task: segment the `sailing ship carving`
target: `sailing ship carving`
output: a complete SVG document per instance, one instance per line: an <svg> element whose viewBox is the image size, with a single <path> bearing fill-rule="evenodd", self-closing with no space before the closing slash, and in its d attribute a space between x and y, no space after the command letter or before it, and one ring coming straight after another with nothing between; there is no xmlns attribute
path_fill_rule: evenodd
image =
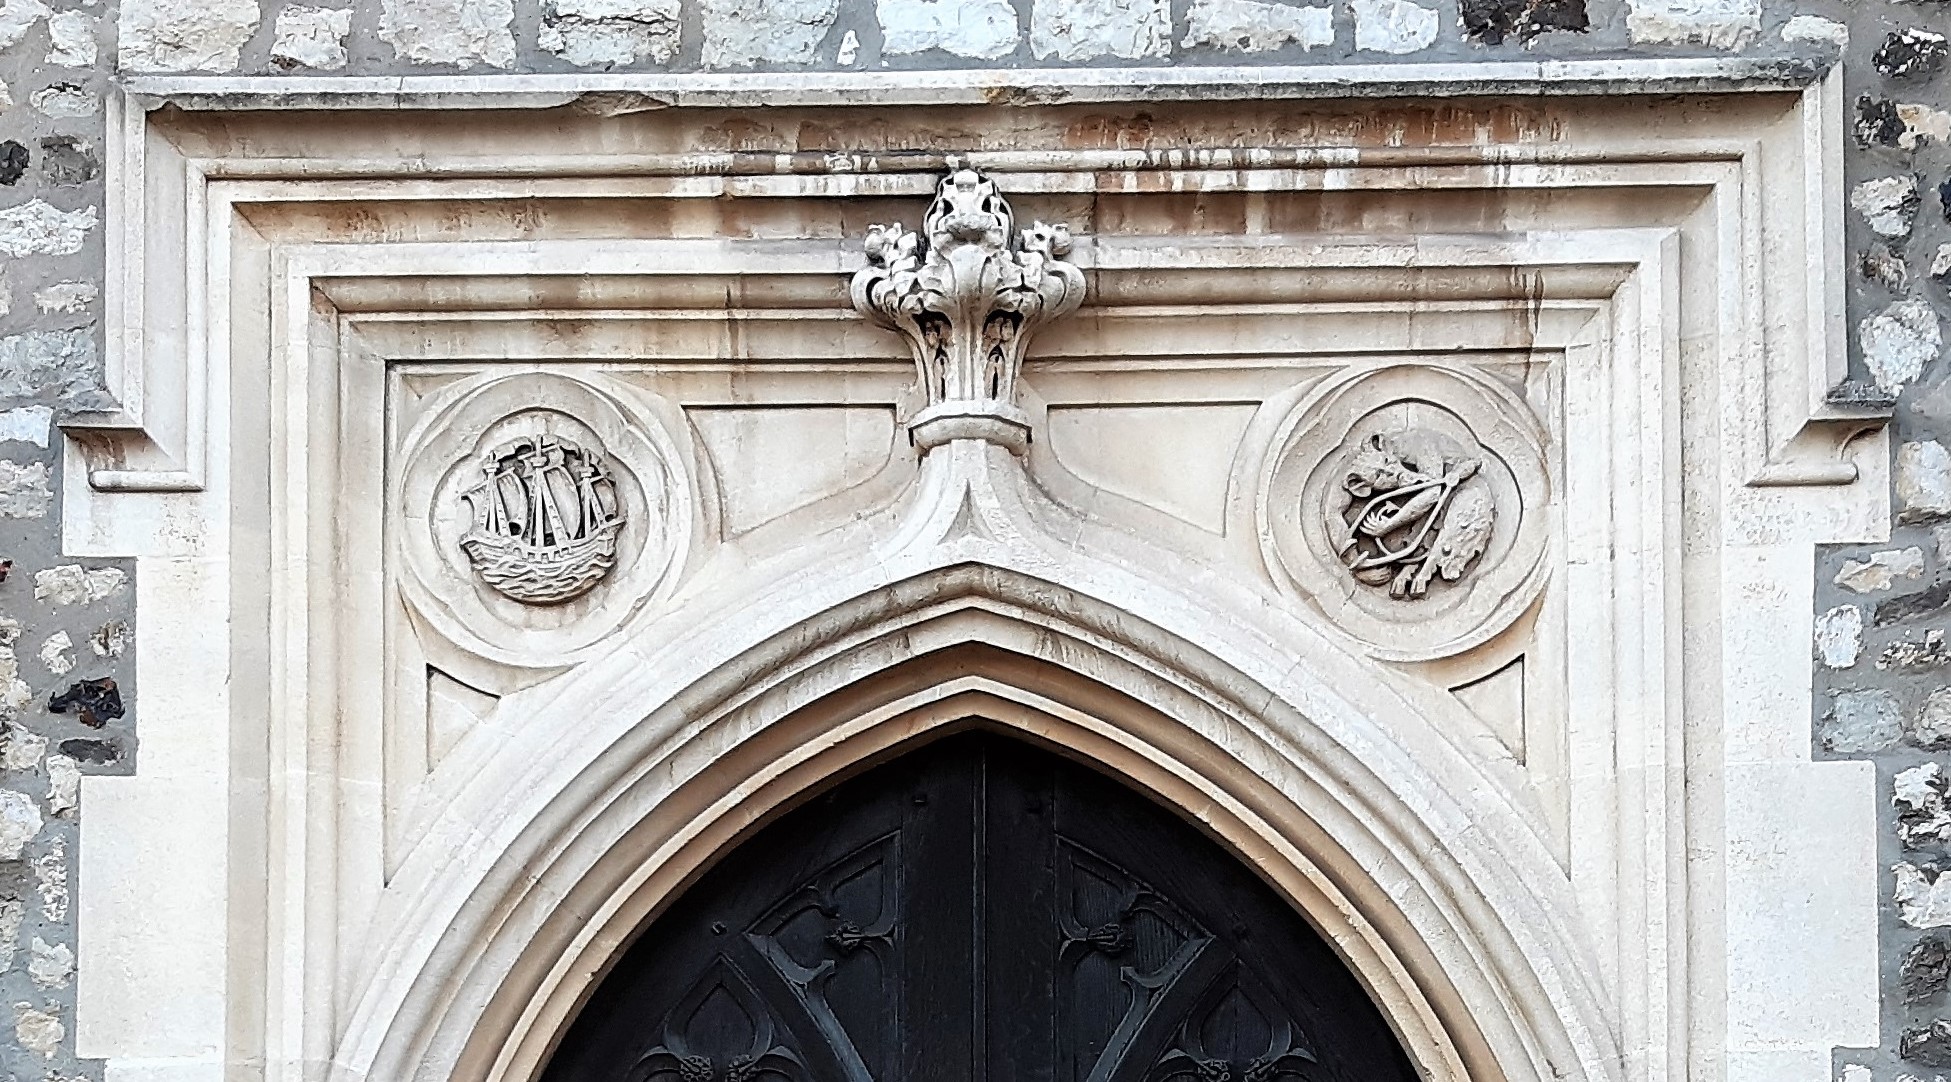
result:
<svg viewBox="0 0 1951 1082"><path fill-rule="evenodd" d="M618 540L624 521L615 483L601 452L588 449L564 437L546 434L518 437L482 454L483 481L462 493L471 509L474 522L459 542L478 575L495 591L518 601L534 605L553 605L573 600L594 588L615 566Z"/></svg>

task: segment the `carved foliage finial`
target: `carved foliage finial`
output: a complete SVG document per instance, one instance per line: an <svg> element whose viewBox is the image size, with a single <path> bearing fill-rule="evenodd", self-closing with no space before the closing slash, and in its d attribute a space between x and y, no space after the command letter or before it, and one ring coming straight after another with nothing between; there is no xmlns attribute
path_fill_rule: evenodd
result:
<svg viewBox="0 0 1951 1082"><path fill-rule="evenodd" d="M1064 259L1072 244L1067 227L1036 223L1018 234L1011 209L992 181L971 169L958 169L942 180L918 234L899 225L872 225L864 242L869 264L852 278L852 299L858 311L908 337L929 406L909 423L917 443L925 448L956 438L986 439L1020 451L1027 441L1028 423L1015 404L1015 386L1030 332L1039 325L1076 309L1083 302L1084 275Z"/></svg>

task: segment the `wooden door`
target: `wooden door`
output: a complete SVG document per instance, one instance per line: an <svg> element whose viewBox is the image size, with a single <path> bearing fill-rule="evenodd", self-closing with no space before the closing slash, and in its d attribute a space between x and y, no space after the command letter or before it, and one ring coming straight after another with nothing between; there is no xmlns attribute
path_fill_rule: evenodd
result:
<svg viewBox="0 0 1951 1082"><path fill-rule="evenodd" d="M1382 1016L1332 950L1297 913L1234 857L1191 825L1109 778L1024 742L972 732L935 742L838 786L758 832L700 879L633 945L580 1013L543 1076L549 1082L1408 1082L1416 1075Z"/></svg>

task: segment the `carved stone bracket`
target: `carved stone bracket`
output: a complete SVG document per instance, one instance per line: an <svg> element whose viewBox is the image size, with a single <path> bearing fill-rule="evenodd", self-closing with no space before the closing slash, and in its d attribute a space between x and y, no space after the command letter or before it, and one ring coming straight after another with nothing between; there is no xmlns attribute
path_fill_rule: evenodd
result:
<svg viewBox="0 0 1951 1082"><path fill-rule="evenodd" d="M1028 420L1015 403L1017 379L1031 332L1040 325L1077 309L1086 289L1081 270L1062 259L1072 248L1068 228L1038 222L1018 233L1011 208L991 180L970 169L958 169L942 180L918 234L899 225L872 225L864 242L869 264L853 276L851 294L860 313L907 336L928 405L908 422L912 437L923 450L954 439L986 440L1022 452L1029 440Z"/></svg>

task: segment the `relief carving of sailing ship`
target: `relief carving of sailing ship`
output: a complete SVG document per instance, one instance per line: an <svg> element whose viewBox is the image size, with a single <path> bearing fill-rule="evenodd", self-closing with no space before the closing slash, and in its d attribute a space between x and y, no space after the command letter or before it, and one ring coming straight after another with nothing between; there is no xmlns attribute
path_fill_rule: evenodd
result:
<svg viewBox="0 0 1951 1082"><path fill-rule="evenodd" d="M543 434L512 439L482 454L483 481L463 493L474 520L459 544L482 579L499 593L527 604L552 606L586 594L608 575L616 563L617 543L624 521L614 480L601 454L562 437Z"/></svg>

